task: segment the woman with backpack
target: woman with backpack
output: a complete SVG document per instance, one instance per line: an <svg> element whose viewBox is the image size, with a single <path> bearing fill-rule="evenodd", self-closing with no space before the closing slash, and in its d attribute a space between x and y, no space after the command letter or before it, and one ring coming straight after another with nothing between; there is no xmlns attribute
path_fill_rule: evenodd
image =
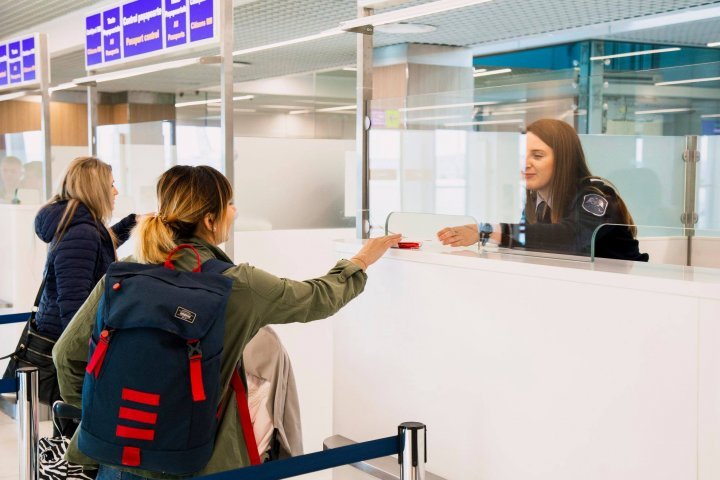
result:
<svg viewBox="0 0 720 480"><path fill-rule="evenodd" d="M64 401L77 406L83 405L83 422L68 449L67 459L71 462L90 466L100 464L97 480L151 478L170 478L183 475L202 475L229 470L257 463L252 426L243 422L244 382L239 379L236 368L246 344L265 325L318 320L331 316L364 290L366 279L365 271L401 238L399 234L369 240L352 259L340 261L324 276L302 282L280 278L246 264L235 265L217 246L227 240L235 214L232 187L223 174L208 166L175 166L161 176L157 186L158 212L140 222L134 234L136 245L135 264L115 264L106 278L101 280L60 339L54 351ZM220 395L210 405L212 419L200 426L201 430L214 432L214 444L201 455L199 446L191 452L158 453L153 442L160 442L168 428L183 432L185 420L195 416L181 413L177 422L163 424L163 416L171 414L162 408L179 395L164 392L132 387L133 376L143 376L142 368L124 375L119 418L116 408L106 408L99 396L91 396L105 382L119 381L120 375L112 376L106 368L123 368L112 357L133 359L144 352L132 351L132 341L123 352L116 342L133 335L132 329L123 330L123 322L139 327L147 325L146 321L131 312L150 310L164 322L165 330L177 330L178 335L200 327L204 311L217 311L215 307L190 307L191 297L205 287L202 299L211 302L216 293L223 291L223 281L228 282L218 379L200 375L191 361L207 353L209 340L203 339L203 349L193 337L187 340L190 380L182 383L183 392L192 390L192 402L205 402L205 393L217 379ZM179 299L163 315L162 292L176 291L170 284L178 280L188 300ZM92 419L109 411L114 417L103 439L104 422L97 422L97 430L92 430ZM138 296L121 304L123 293ZM191 470L180 465L193 462L200 466ZM202 273L183 275L191 270Z"/></svg>

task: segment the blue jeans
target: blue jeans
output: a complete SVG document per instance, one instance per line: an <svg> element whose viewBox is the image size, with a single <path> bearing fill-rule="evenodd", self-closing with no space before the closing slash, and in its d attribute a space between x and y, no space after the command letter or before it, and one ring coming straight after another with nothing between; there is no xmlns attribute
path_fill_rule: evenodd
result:
<svg viewBox="0 0 720 480"><path fill-rule="evenodd" d="M96 479L97 480L146 480L146 478L130 473L118 470L112 467L104 465L100 465Z"/></svg>

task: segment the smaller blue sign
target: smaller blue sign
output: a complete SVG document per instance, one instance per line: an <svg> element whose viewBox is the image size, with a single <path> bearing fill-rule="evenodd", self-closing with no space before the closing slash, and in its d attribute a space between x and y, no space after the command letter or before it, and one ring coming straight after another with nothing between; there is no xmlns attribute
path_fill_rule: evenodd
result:
<svg viewBox="0 0 720 480"><path fill-rule="evenodd" d="M103 38L103 54L104 62L110 62L121 59L121 52L120 48L121 38L121 33L122 32L118 31L113 33L104 35Z"/></svg>
<svg viewBox="0 0 720 480"><path fill-rule="evenodd" d="M166 48L170 48L187 43L187 11L187 0L165 0L165 16Z"/></svg>
<svg viewBox="0 0 720 480"><path fill-rule="evenodd" d="M1 59L7 56L7 45L3 44L1 45L0 46L0 59Z"/></svg>
<svg viewBox="0 0 720 480"><path fill-rule="evenodd" d="M190 23L190 41L194 42L209 38L213 38L214 31L213 0L190 0L190 13L189 17Z"/></svg>
<svg viewBox="0 0 720 480"><path fill-rule="evenodd" d="M30 53L34 53L35 45L35 40L34 36L29 38L23 39L21 43L22 47L22 51L23 55Z"/></svg>
<svg viewBox="0 0 720 480"><path fill-rule="evenodd" d="M120 27L120 7L116 7L103 12L103 28L105 32L108 32L115 29Z"/></svg>
<svg viewBox="0 0 720 480"><path fill-rule="evenodd" d="M15 42L11 42L8 46L9 54L9 58L11 59L15 59L20 58L21 54L21 44L20 40Z"/></svg>
<svg viewBox="0 0 720 480"><path fill-rule="evenodd" d="M36 56L33 54L23 56L22 66L23 80L25 82L31 82L36 80Z"/></svg>
<svg viewBox="0 0 720 480"><path fill-rule="evenodd" d="M102 13L103 21L103 62L110 62L118 60L122 57L121 46L120 10L118 6L107 10Z"/></svg>
<svg viewBox="0 0 720 480"><path fill-rule="evenodd" d="M9 74L10 84L17 84L22 83L22 66L20 61L9 62Z"/></svg>
<svg viewBox="0 0 720 480"><path fill-rule="evenodd" d="M86 64L90 66L102 63L103 59L102 34L102 15L99 13L86 17Z"/></svg>
<svg viewBox="0 0 720 480"><path fill-rule="evenodd" d="M8 65L6 61L0 61L0 86L5 86L7 85L9 80L8 77Z"/></svg>

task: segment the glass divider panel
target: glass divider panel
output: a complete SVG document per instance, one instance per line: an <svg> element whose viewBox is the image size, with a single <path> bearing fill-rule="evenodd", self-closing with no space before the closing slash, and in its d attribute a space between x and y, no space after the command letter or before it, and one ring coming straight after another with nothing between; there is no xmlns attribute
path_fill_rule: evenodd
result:
<svg viewBox="0 0 720 480"><path fill-rule="evenodd" d="M684 188L684 168L683 153L685 149L685 136L589 135L580 135L588 166L593 174L608 180L613 184L626 205L634 223L640 225L653 225L673 227L682 227L681 216L683 210Z"/></svg>

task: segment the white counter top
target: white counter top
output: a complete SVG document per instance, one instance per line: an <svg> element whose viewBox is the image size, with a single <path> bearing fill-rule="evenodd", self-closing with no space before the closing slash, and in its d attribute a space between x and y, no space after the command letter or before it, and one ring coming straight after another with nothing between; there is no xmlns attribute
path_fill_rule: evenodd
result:
<svg viewBox="0 0 720 480"><path fill-rule="evenodd" d="M606 259L597 259L594 263L581 257L570 257L563 259L514 253L510 250L501 249L496 253L479 253L473 248L455 248L431 245L418 250L391 249L384 258L391 260L415 262L459 268L479 270L588 284L601 285L711 299L720 299L720 269L681 266ZM349 256L357 252L362 244L361 240L336 241L336 251Z"/></svg>

